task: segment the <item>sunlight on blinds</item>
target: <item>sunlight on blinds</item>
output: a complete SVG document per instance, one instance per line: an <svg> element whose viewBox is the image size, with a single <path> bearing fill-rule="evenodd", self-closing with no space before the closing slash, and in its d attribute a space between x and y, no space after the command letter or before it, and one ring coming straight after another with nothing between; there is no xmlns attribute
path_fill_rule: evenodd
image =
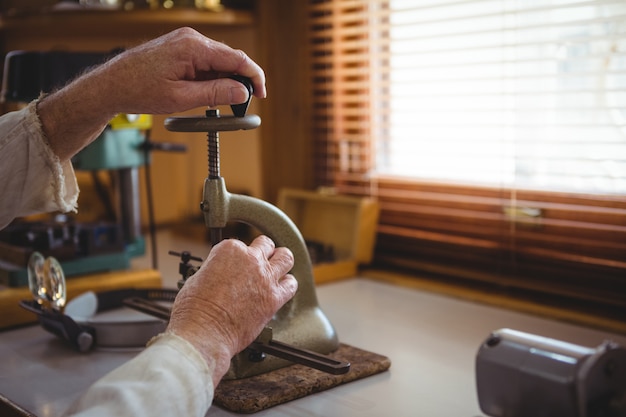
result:
<svg viewBox="0 0 626 417"><path fill-rule="evenodd" d="M605 193L626 193L626 0L485 0L481 1L389 0L389 10L378 10L374 20L382 36L376 38L389 39L389 55L381 53L389 71L389 84L382 90L389 94L386 133L376 146L377 174L541 190Z"/></svg>

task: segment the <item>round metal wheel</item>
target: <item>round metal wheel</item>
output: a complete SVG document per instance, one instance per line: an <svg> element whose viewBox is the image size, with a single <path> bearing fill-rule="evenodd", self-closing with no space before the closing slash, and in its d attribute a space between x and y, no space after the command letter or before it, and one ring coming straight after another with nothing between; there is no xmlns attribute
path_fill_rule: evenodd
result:
<svg viewBox="0 0 626 417"><path fill-rule="evenodd" d="M261 118L257 115L248 115L241 117L227 115L218 117L196 116L189 116L171 117L166 119L164 124L167 130L177 132L214 132L225 131L248 130L258 127L261 123Z"/></svg>

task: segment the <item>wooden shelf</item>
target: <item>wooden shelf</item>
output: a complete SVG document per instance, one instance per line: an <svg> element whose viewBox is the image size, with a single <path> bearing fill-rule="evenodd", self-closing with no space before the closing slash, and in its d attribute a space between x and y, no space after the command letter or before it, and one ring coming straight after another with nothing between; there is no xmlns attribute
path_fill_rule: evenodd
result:
<svg viewBox="0 0 626 417"><path fill-rule="evenodd" d="M87 33L91 36L101 36L113 33L117 36L124 34L134 34L146 29L157 29L170 30L177 27L186 26L250 26L253 22L253 12L247 11L226 9L220 12L203 11L192 9L175 9L169 10L160 9L152 10L117 11L113 10L77 10L57 11L44 14L8 17L0 18L0 30L6 34L16 32L21 34L28 33L32 36L63 36L74 35L78 36Z"/></svg>

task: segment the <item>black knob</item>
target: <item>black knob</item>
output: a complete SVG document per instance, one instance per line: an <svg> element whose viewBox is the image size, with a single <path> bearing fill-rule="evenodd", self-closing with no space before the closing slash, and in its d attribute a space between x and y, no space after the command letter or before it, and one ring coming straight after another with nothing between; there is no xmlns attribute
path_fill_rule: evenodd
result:
<svg viewBox="0 0 626 417"><path fill-rule="evenodd" d="M248 99L244 103L232 105L231 106L233 113L236 117L244 117L248 108L250 102L253 94L253 88L252 83L250 78L244 76L238 75L232 75L228 77L239 82L243 84L247 88L248 92Z"/></svg>

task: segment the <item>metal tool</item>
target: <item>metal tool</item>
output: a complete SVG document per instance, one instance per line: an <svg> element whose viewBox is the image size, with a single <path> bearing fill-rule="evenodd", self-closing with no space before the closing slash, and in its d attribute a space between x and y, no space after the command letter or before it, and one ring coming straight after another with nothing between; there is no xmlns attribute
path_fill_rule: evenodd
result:
<svg viewBox="0 0 626 417"><path fill-rule="evenodd" d="M299 364L305 365L321 371L336 375L345 374L350 370L350 363L345 361L338 360L309 350L299 348L274 340L273 339L273 330L269 327L265 327L261 334L256 339L244 352L250 361L256 363L264 361L267 354ZM171 312L171 308L156 303L141 297L131 297L124 299L123 303L127 306L142 312L164 320L169 320Z"/></svg>
<svg viewBox="0 0 626 417"><path fill-rule="evenodd" d="M257 128L262 121L258 115L243 115L239 108L236 112L241 116L221 116L218 110L208 109L205 116L195 117L173 117L166 119L165 126L168 130L178 132L206 132L208 139L208 176L205 180L201 207L206 225L209 229L212 243L218 243L222 238L222 229L230 222L241 222L251 225L272 239L279 246L288 247L294 255L295 263L291 272L298 281L299 286L297 294L282 308L276 314L269 324L276 339L285 343L322 354L327 354L336 350L340 345L334 328L319 306L315 290L311 263L305 242L299 230L286 214L274 206L262 200L248 196L229 193L220 174L219 161L219 132ZM249 354L242 352L233 358L226 379L239 379L263 373L289 365L287 360L272 356L267 357L260 361L252 361ZM251 82L247 86L251 96Z"/></svg>
<svg viewBox="0 0 626 417"><path fill-rule="evenodd" d="M179 289L183 286L185 281L200 268L189 263L192 260L202 262L202 258L192 256L190 252L186 251L179 252L173 251L168 251L168 254L180 257L179 268L179 274L181 275L181 279L178 281L177 285Z"/></svg>
<svg viewBox="0 0 626 417"><path fill-rule="evenodd" d="M44 258L39 252L34 252L29 259L28 267L29 289L33 296L33 300L21 300L19 304L22 308L35 314L44 329L64 340L80 352L87 352L97 345L104 347L143 347L155 335L165 330L167 321L154 314L159 320L145 317L119 320L97 319L97 314L123 306L127 298L134 303L142 305L144 309L154 305L160 306L161 310L168 308L157 302L164 302L170 305L179 291L158 288L120 289L95 293L88 291L74 298L67 305L66 284L65 275L59 262L53 257Z"/></svg>
<svg viewBox="0 0 626 417"><path fill-rule="evenodd" d="M626 349L608 340L594 349L509 329L501 329L492 333L481 346L476 357L476 381L479 404L484 414L494 417L626 417Z"/></svg>
<svg viewBox="0 0 626 417"><path fill-rule="evenodd" d="M350 363L343 361L334 359L326 355L321 355L315 352L301 348L297 348L288 344L273 340L273 330L267 326L253 343L247 348L248 357L253 361L261 361L265 359L265 354L268 354L332 374L338 375L347 373L350 369Z"/></svg>

